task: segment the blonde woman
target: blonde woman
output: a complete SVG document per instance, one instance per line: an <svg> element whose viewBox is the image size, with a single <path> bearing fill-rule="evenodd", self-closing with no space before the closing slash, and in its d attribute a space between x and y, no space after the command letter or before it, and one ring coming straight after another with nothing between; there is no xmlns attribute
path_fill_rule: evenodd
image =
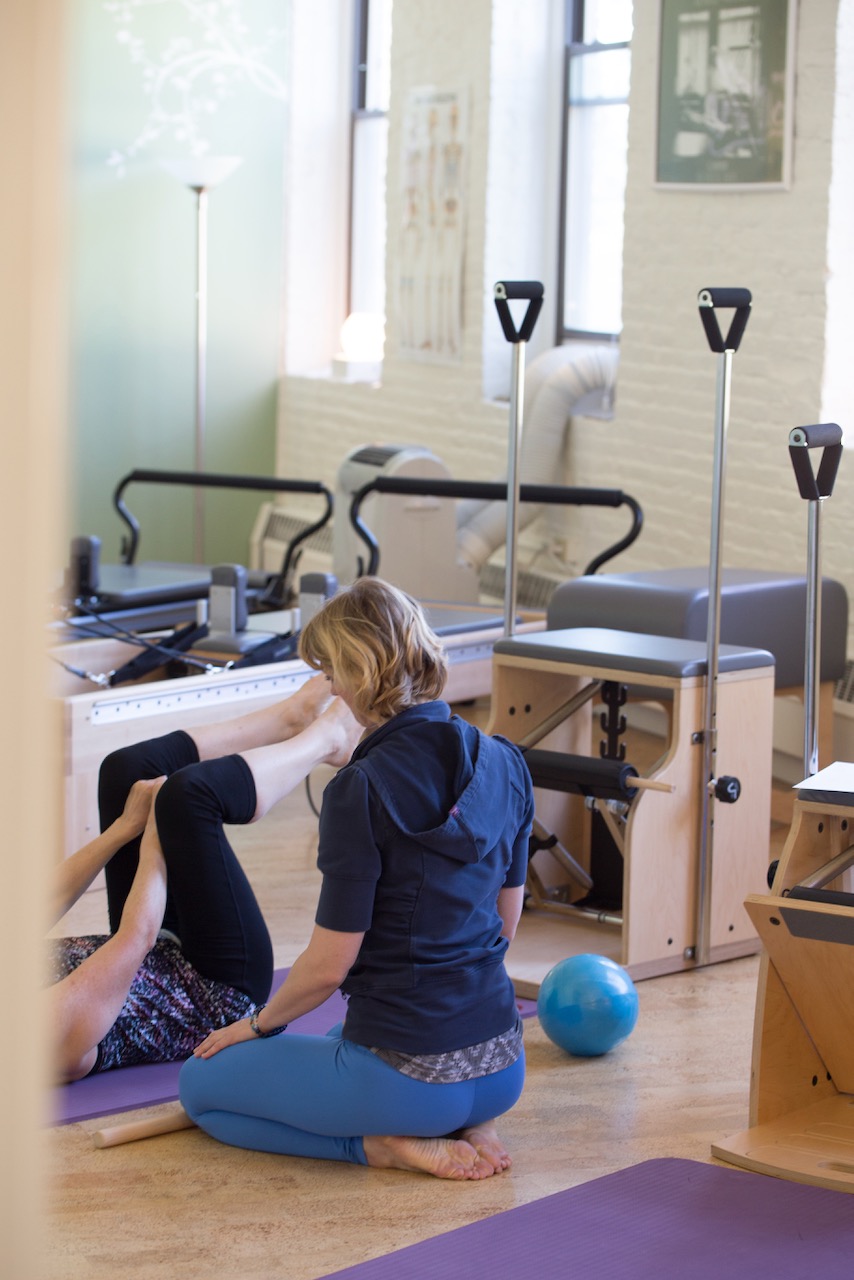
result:
<svg viewBox="0 0 854 1280"><path fill-rule="evenodd" d="M197 1124L222 1142L274 1152L422 1171L451 1179L479 1179L507 1169L511 1160L496 1131L495 1119L515 1104L524 1084L522 1026L503 958L521 913L533 808L529 775L519 750L503 738L489 737L459 718L439 699L447 671L442 649L414 600L377 578L363 578L328 602L306 626L299 649L366 731L349 762L328 784L321 807L318 864L323 877L312 937L277 993L263 1009L207 1036L181 1071L181 1102ZM346 1019L326 1037L277 1034L292 1020L316 1007L340 986L349 1003Z"/></svg>

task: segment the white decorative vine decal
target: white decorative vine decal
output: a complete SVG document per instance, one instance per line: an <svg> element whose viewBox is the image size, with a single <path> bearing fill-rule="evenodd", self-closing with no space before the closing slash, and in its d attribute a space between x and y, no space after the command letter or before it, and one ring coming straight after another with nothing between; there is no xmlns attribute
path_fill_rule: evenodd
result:
<svg viewBox="0 0 854 1280"><path fill-rule="evenodd" d="M106 162L122 177L129 161L156 142L166 137L191 156L202 156L211 150L206 130L222 103L247 88L284 101L287 95L286 84L275 68L272 54L284 44L285 28L271 28L260 38L252 33L244 14L244 0L103 0L103 10L114 19L117 42L125 48L131 63L141 69L143 90L149 102L149 115L136 137L124 149L112 151ZM158 51L150 48L150 37L140 33L137 18L156 8L174 10L173 32Z"/></svg>

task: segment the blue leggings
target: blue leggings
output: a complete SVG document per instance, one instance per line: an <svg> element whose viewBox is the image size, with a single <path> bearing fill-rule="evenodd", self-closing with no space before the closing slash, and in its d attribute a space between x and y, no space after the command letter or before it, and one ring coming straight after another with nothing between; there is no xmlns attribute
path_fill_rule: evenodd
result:
<svg viewBox="0 0 854 1280"><path fill-rule="evenodd" d="M339 1025L326 1036L291 1034L233 1045L207 1060L191 1058L182 1067L179 1082L180 1100L191 1118L211 1136L229 1145L289 1155L366 1164L362 1135L444 1136L492 1120L513 1106L522 1092L525 1070L524 1057L498 1073L466 1082L442 1084L419 1082L397 1071L367 1049L341 1037Z"/></svg>

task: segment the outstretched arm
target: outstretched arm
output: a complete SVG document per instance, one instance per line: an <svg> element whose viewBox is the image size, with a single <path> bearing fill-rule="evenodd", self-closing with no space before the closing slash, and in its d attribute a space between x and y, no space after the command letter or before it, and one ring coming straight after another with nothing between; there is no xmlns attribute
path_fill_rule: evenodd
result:
<svg viewBox="0 0 854 1280"><path fill-rule="evenodd" d="M136 782L130 792L123 812L105 831L60 864L56 871L51 893L50 922L55 924L78 900L117 851L141 833L145 828L152 802L161 780Z"/></svg>
<svg viewBox="0 0 854 1280"><path fill-rule="evenodd" d="M315 925L307 947L298 957L281 986L256 1019L260 1032L269 1032L288 1023L319 1006L340 986L356 959L365 933L347 933L334 931ZM230 1044L258 1038L246 1018L211 1033L194 1051L196 1057L209 1058Z"/></svg>
<svg viewBox="0 0 854 1280"><path fill-rule="evenodd" d="M56 1037L56 1067L60 1080L67 1081L85 1076L95 1063L98 1045L118 1018L135 976L157 937L166 904L166 868L158 836L152 803L140 846L139 866L124 908L119 929L80 965L46 993L51 1005L50 1024Z"/></svg>

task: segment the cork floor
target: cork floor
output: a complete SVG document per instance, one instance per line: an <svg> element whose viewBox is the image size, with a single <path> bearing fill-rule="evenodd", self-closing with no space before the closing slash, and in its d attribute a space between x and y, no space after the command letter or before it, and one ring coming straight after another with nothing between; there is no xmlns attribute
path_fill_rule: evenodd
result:
<svg viewBox="0 0 854 1280"><path fill-rule="evenodd" d="M220 1146L195 1129L111 1149L96 1150L91 1136L105 1121L87 1121L49 1130L45 1136L50 1181L44 1276L54 1280L209 1278L221 1280L309 1280L653 1157L680 1157L711 1163L710 1143L744 1127L747 1119L751 1045L758 956L639 982L640 1016L632 1037L604 1058L575 1060L551 1043L533 1018L526 1022L528 1073L524 1096L500 1126L514 1161L511 1171L476 1184L444 1182L422 1175L279 1157ZM270 923L279 967L292 962L309 932L318 884L315 857L316 821L303 790L290 796L259 826L235 831L235 842ZM567 921L526 912L514 947L520 960L551 938L558 958ZM61 924L65 933L105 928L104 891L94 888ZM318 795L324 779L313 779Z"/></svg>

